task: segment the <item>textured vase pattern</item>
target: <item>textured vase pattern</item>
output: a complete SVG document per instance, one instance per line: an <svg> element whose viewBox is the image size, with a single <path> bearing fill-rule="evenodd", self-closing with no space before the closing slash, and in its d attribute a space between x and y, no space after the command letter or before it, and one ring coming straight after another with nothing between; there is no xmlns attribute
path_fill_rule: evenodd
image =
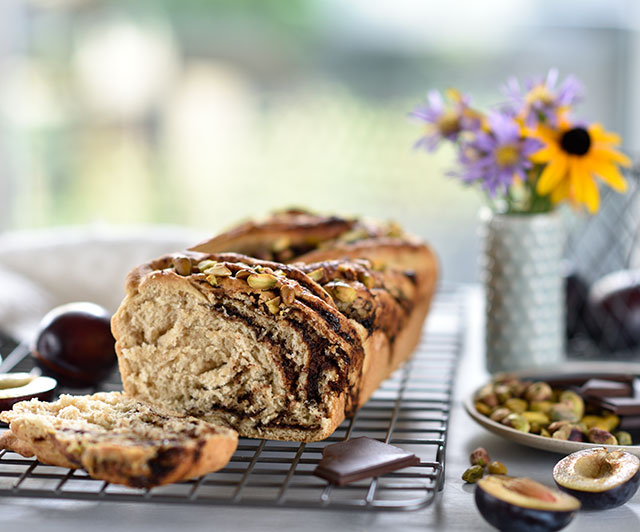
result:
<svg viewBox="0 0 640 532"><path fill-rule="evenodd" d="M565 358L564 339L564 289L562 271L562 260L565 242L562 217L557 213L550 213L531 215L505 215L483 212L484 245L482 261L483 280L486 292L486 356L487 368L491 373L531 367L540 367L561 363Z"/></svg>

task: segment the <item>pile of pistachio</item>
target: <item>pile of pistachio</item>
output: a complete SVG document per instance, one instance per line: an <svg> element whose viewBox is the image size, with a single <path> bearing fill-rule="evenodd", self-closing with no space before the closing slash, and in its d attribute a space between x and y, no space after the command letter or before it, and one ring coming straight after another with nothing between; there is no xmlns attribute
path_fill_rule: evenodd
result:
<svg viewBox="0 0 640 532"><path fill-rule="evenodd" d="M579 394L569 389L554 389L548 383L541 381L533 382L523 381L511 376L504 376L496 379L479 390L474 397L474 404L477 411L495 421L523 432L563 440L615 445L632 445L631 435L625 431L616 431L620 421L618 416L602 410L593 412L585 412L585 402Z"/></svg>

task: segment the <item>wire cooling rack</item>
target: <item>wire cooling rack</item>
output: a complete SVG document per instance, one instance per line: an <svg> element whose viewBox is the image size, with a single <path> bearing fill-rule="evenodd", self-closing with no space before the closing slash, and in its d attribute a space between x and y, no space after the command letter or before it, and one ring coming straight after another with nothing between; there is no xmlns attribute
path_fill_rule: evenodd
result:
<svg viewBox="0 0 640 532"><path fill-rule="evenodd" d="M307 443L241 439L233 457L224 469L195 480L145 490L130 488L90 478L83 470L73 470L45 465L12 452L0 450L0 496L154 503L371 510L415 510L429 506L443 486L447 428L457 359L462 346L464 327L464 288L446 286L437 293L423 339L410 361L386 380L354 417L345 421L330 438L321 442ZM417 455L421 461L419 465L340 487L335 486L312 474L326 445L357 436L368 436L400 447ZM29 371L32 363L26 348L18 346L2 365L1 370ZM120 378L117 372L99 390L118 390ZM97 390L74 390L73 393L89 393Z"/></svg>

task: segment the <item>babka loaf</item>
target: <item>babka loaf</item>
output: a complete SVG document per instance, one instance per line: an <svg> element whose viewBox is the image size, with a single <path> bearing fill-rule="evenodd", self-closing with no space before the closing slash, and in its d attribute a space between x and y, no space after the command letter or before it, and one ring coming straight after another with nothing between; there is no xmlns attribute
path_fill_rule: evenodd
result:
<svg viewBox="0 0 640 532"><path fill-rule="evenodd" d="M62 395L58 401L52 403L35 400L19 402L11 410L0 413L0 420L9 424L11 429L0 434L0 448L10 449L24 456L36 456L42 463L75 469L83 468L94 478L135 487L146 488L197 477L224 467L237 447L237 433L228 427L215 426L192 417L172 416L127 397L118 392L82 396Z"/></svg>
<svg viewBox="0 0 640 532"><path fill-rule="evenodd" d="M132 397L180 413L233 427L241 436L314 442L328 437L342 421L369 398L380 382L410 356L418 341L435 286L437 267L434 255L426 245L400 231L337 218L324 218L291 210L260 224L249 223L193 248L201 251L163 257L134 269L128 276L125 299L111 321L125 391ZM250 253L280 260L276 262L221 250Z"/></svg>

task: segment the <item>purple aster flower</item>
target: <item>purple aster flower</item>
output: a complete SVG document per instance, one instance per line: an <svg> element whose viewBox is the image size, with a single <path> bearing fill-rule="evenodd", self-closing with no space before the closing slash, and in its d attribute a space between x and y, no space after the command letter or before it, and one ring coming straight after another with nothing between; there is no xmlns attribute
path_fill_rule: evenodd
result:
<svg viewBox="0 0 640 532"><path fill-rule="evenodd" d="M518 114L522 115L527 126L532 127L538 122L547 122L555 126L557 122L558 111L574 104L583 96L583 86L576 77L569 75L560 85L556 87L558 79L558 69L551 69L545 79L539 78L526 81L523 90L515 77L510 79L502 90L510 100L510 106Z"/></svg>
<svg viewBox="0 0 640 532"><path fill-rule="evenodd" d="M497 112L492 112L488 117L489 132L482 131L478 132L475 139L466 145L461 146L460 160L465 170L460 174L460 178L467 183L479 182L487 191L491 197L495 197L498 193L506 193L516 177L527 180L527 172L532 166L529 156L539 150L544 145L539 141L529 137L523 137L520 126L511 116Z"/></svg>
<svg viewBox="0 0 640 532"><path fill-rule="evenodd" d="M441 94L434 90L427 93L427 104L417 107L410 115L428 123L427 132L415 143L414 147L424 147L429 151L433 151L443 139L456 142L463 131L475 131L481 126L480 114L470 108L470 99L466 96L452 90L448 91L447 95L453 104L448 106Z"/></svg>

